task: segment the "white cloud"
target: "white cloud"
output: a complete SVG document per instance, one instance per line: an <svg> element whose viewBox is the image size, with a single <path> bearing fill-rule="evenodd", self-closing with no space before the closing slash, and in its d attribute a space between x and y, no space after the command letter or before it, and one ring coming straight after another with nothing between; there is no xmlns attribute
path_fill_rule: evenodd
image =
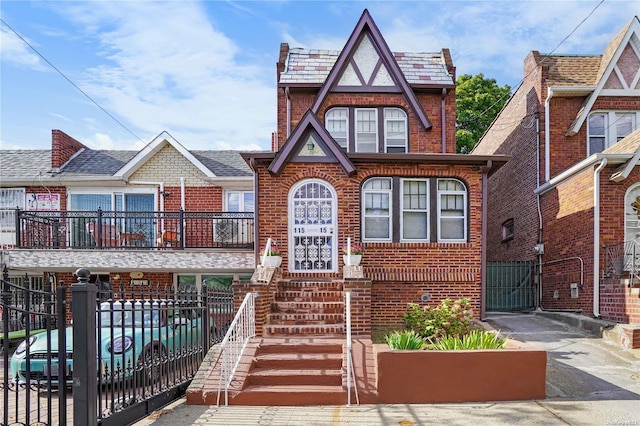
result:
<svg viewBox="0 0 640 426"><path fill-rule="evenodd" d="M133 132L156 134L166 129L191 149L210 149L214 139L232 146L261 146L268 149L271 132L275 130L275 81L271 81L274 68L262 69L254 65L241 64L238 58L240 50L235 43L211 25L203 9L195 3L173 2L152 3L142 2L75 4L66 11L66 17L82 27L88 36L98 38L99 52L107 61L100 65L87 69L80 86L108 110L131 126L141 130ZM104 141L92 138L96 144L104 145Z"/></svg>
<svg viewBox="0 0 640 426"><path fill-rule="evenodd" d="M49 71L47 67L43 65L38 55L33 52L17 35L4 26L0 30L0 37L1 41L0 46L0 56L1 60L13 63L15 65L29 68L38 71ZM29 44L33 45L31 41Z"/></svg>

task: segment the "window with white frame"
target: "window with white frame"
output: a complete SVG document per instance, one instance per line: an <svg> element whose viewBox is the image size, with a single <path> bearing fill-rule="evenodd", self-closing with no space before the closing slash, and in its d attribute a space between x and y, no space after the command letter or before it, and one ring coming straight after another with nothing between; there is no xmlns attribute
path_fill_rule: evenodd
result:
<svg viewBox="0 0 640 426"><path fill-rule="evenodd" d="M396 107L362 108L357 107L335 107L328 110L325 115L325 128L344 150L350 152L373 152L402 153L408 152L408 135L407 114L403 109Z"/></svg>
<svg viewBox="0 0 640 426"><path fill-rule="evenodd" d="M226 205L225 206L226 211L231 212L254 212L254 195L252 191L226 191L225 200Z"/></svg>
<svg viewBox="0 0 640 426"><path fill-rule="evenodd" d="M438 191L438 241L458 242L462 242L466 241L467 222L466 211L467 202L466 199L466 189L460 181L453 179L438 179L437 183Z"/></svg>
<svg viewBox="0 0 640 426"><path fill-rule="evenodd" d="M366 180L363 184L361 193L363 221L362 240L367 241L445 242L458 243L468 242L468 189L461 180L450 178L419 178L377 177Z"/></svg>
<svg viewBox="0 0 640 426"><path fill-rule="evenodd" d="M0 188L0 232L15 232L15 208L25 209L25 188Z"/></svg>
<svg viewBox="0 0 640 426"><path fill-rule="evenodd" d="M640 112L632 111L600 111L589 114L587 131L588 135L588 154L590 155L601 152L608 148L631 133L638 128L638 123L640 119Z"/></svg>
<svg viewBox="0 0 640 426"><path fill-rule="evenodd" d="M356 132L355 136L356 140L356 152L377 152L378 131L377 126L377 110L368 108L366 109L356 109Z"/></svg>
<svg viewBox="0 0 640 426"><path fill-rule="evenodd" d="M405 112L399 108L384 108L385 140L386 152L391 153L403 153L407 151L407 117Z"/></svg>
<svg viewBox="0 0 640 426"><path fill-rule="evenodd" d="M392 205L392 182L391 178L372 178L365 182L362 189L364 232L363 230L364 239L371 241L387 241L391 240L392 223L391 209Z"/></svg>
<svg viewBox="0 0 640 426"><path fill-rule="evenodd" d="M15 226L16 222L16 208L25 209L25 188L0 188L0 245L16 245L16 230Z"/></svg>
<svg viewBox="0 0 640 426"><path fill-rule="evenodd" d="M343 149L348 150L348 130L349 132L348 120L349 112L348 108L332 108L325 114L325 126L327 130L336 141Z"/></svg>
<svg viewBox="0 0 640 426"><path fill-rule="evenodd" d="M419 180L409 179L402 179L402 196L401 200L402 220L401 228L402 236L401 240L428 240L429 236L429 229L428 225L429 221L428 201L429 197L428 192L428 180L424 179Z"/></svg>

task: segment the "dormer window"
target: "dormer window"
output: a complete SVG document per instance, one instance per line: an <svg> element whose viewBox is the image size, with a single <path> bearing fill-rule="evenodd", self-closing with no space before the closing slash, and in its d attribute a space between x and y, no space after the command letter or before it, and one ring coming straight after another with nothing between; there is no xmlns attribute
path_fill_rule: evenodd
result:
<svg viewBox="0 0 640 426"><path fill-rule="evenodd" d="M337 143L347 152L374 153L404 153L408 152L407 114L403 109L395 107L364 108L358 107L336 107L328 110L325 115L325 127Z"/></svg>
<svg viewBox="0 0 640 426"><path fill-rule="evenodd" d="M622 112L618 111L610 111L606 112L594 112L589 115L588 124L588 156L603 151L625 137L638 128L638 124L640 117L640 113L631 111Z"/></svg>

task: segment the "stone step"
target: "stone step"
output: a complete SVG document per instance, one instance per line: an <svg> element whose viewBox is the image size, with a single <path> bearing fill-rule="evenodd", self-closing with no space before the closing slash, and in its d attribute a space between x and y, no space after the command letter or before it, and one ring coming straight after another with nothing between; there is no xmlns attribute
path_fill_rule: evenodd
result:
<svg viewBox="0 0 640 426"><path fill-rule="evenodd" d="M272 313L268 315L268 324L292 325L301 324L342 324L344 321L344 315L341 313Z"/></svg>
<svg viewBox="0 0 640 426"><path fill-rule="evenodd" d="M342 353L337 354L333 353L324 354L320 353L266 353L264 354L258 354L254 357L253 364L253 368L291 369L341 369L343 356Z"/></svg>
<svg viewBox="0 0 640 426"><path fill-rule="evenodd" d="M334 386L342 386L342 369L293 369L271 368L255 368L248 374L247 383L250 385L263 385L267 386L288 385L311 385Z"/></svg>
<svg viewBox="0 0 640 426"><path fill-rule="evenodd" d="M323 313L327 314L332 313L344 313L344 302L320 302L298 301L277 301L271 304L271 313Z"/></svg>
<svg viewBox="0 0 640 426"><path fill-rule="evenodd" d="M257 349L258 354L279 353L299 353L334 354L342 354L344 342L344 338L334 339L317 338L313 339L306 338L298 339L292 338L284 340L282 339L273 339L263 338Z"/></svg>
<svg viewBox="0 0 640 426"><path fill-rule="evenodd" d="M307 290L326 291L336 291L343 292L343 286L342 281L321 280L317 281L295 280L282 280L278 282L278 289L285 291Z"/></svg>
<svg viewBox="0 0 640 426"><path fill-rule="evenodd" d="M339 386L306 385L279 385L275 386L253 385L247 387L232 399L231 404L238 405L271 406L295 406L318 405L344 405L347 401L347 395L346 388Z"/></svg>
<svg viewBox="0 0 640 426"><path fill-rule="evenodd" d="M275 295L276 301L293 301L316 302L344 302L344 295L342 291L320 290L280 290Z"/></svg>
<svg viewBox="0 0 640 426"><path fill-rule="evenodd" d="M345 333L344 324L323 324L291 325L269 324L265 324L264 329L267 336L313 335L339 335Z"/></svg>

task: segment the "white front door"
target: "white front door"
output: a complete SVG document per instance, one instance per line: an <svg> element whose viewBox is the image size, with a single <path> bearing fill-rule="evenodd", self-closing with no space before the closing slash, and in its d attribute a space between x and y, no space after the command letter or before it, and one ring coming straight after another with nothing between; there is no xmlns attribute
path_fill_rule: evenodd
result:
<svg viewBox="0 0 640 426"><path fill-rule="evenodd" d="M300 182L291 189L289 196L289 235L289 271L294 272L335 272L337 268L337 199L335 191L331 185L326 182L316 179L308 179Z"/></svg>

